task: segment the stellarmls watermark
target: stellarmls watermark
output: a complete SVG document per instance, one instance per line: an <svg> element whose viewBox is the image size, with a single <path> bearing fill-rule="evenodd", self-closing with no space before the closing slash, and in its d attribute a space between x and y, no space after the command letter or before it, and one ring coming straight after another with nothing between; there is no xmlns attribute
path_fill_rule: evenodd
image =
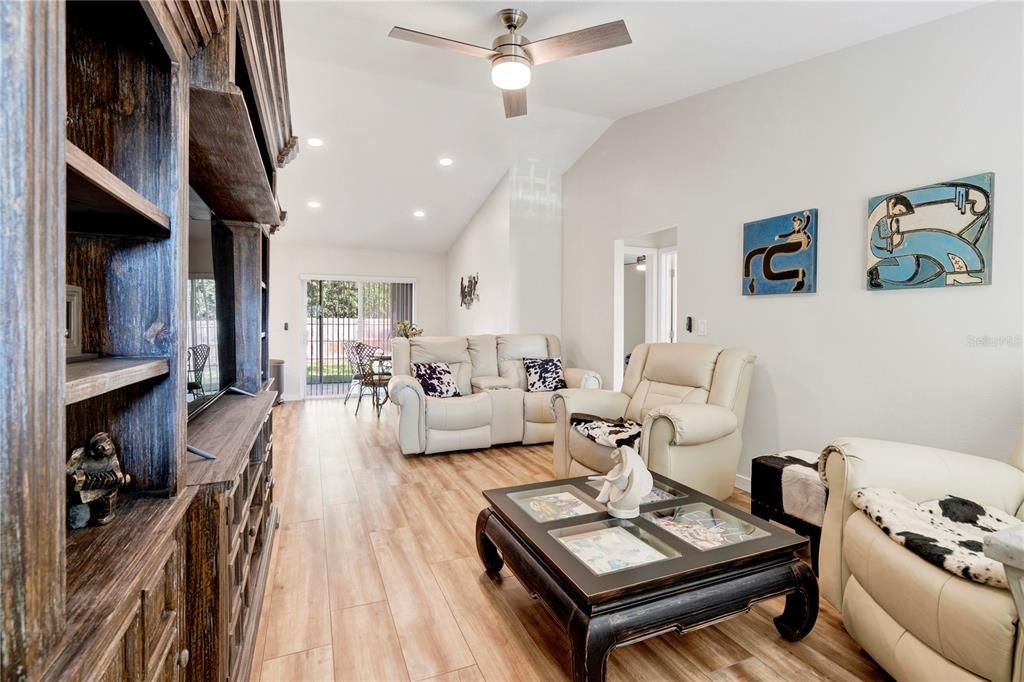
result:
<svg viewBox="0 0 1024 682"><path fill-rule="evenodd" d="M1011 335L968 335L966 338L968 347L975 348L1020 348L1024 347L1024 335L1019 334Z"/></svg>

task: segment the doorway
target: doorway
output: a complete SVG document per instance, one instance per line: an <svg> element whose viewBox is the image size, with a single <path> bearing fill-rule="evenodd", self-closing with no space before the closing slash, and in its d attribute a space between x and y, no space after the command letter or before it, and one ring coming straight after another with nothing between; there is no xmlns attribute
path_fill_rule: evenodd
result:
<svg viewBox="0 0 1024 682"><path fill-rule="evenodd" d="M678 340L677 265L676 227L614 241L614 287L615 299L613 317L613 366L614 388L619 389L632 350L641 343L674 342Z"/></svg>
<svg viewBox="0 0 1024 682"><path fill-rule="evenodd" d="M353 343L361 342L381 349L389 355L396 323L415 320L415 281L409 280L362 278L321 278L304 279L306 313L306 367L304 392L306 397L344 397L353 387L355 368L351 352Z"/></svg>

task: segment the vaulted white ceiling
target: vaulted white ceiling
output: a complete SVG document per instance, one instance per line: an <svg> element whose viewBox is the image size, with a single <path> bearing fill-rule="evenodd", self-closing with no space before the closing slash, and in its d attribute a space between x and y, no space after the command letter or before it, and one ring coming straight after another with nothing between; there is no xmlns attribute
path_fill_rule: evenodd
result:
<svg viewBox="0 0 1024 682"><path fill-rule="evenodd" d="M505 120L499 93L490 83L488 62L387 38L391 26L398 25L486 46L503 30L494 15L505 4L490 2L309 2L285 0L282 11L294 129L302 141L299 156L279 174L279 192L290 219L279 235L283 239L367 248L445 251L506 171L518 160L533 159L562 173L618 118L885 35L975 6L978 2L514 2L530 16L522 34L537 39L621 18L626 20L634 44L536 67L529 90L529 116ZM454 166L443 168L436 162L443 156L454 158ZM308 147L309 136L324 139L324 147ZM315 211L305 205L312 199L322 203ZM424 210L426 217L414 218L413 210Z"/></svg>

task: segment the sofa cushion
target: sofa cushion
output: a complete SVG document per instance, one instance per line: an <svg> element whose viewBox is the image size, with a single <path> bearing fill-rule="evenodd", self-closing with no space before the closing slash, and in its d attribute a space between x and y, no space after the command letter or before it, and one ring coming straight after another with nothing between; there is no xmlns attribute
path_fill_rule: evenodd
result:
<svg viewBox="0 0 1024 682"><path fill-rule="evenodd" d="M625 416L635 421L643 422L649 411L657 407L667 406L685 403L690 404L707 404L708 390L690 386L661 383L643 379L632 396Z"/></svg>
<svg viewBox="0 0 1024 682"><path fill-rule="evenodd" d="M435 431L472 429L491 425L492 409L490 396L485 393L479 393L464 396L449 398L426 398L426 428Z"/></svg>
<svg viewBox="0 0 1024 682"><path fill-rule="evenodd" d="M497 337L497 360L499 374L503 377L513 379L518 387L524 390L528 389L526 371L522 361L526 358L546 358L559 355L558 351L552 353L549 337L539 334L520 334L518 335L502 335Z"/></svg>
<svg viewBox="0 0 1024 682"><path fill-rule="evenodd" d="M459 388L456 384L451 369L448 364L440 362L427 362L425 363L413 363L412 368L415 377L423 389L424 393L427 397L442 398L449 398L461 396Z"/></svg>
<svg viewBox="0 0 1024 682"><path fill-rule="evenodd" d="M1008 680L1014 653L1017 613L1009 591L979 584L960 578L932 565L890 540L865 514L855 513L848 518L844 530L842 551L851 574L879 606L901 626L925 644L960 666L982 677L997 680Z"/></svg>
<svg viewBox="0 0 1024 682"><path fill-rule="evenodd" d="M710 390L713 374L718 356L722 352L722 347L714 345L679 343L657 343L650 345L643 371L643 378L653 382L699 388Z"/></svg>
<svg viewBox="0 0 1024 682"><path fill-rule="evenodd" d="M524 358L523 363L527 378L527 392L551 392L567 388L564 372L562 366L561 358Z"/></svg>
<svg viewBox="0 0 1024 682"><path fill-rule="evenodd" d="M568 445L573 460L596 472L608 472L616 465L611 456L615 449L596 443L580 433L574 428L569 428L568 433Z"/></svg>
<svg viewBox="0 0 1024 682"><path fill-rule="evenodd" d="M472 374L473 378L484 376L498 376L496 335L484 334L486 335L476 335L467 337L467 345L472 367Z"/></svg>
<svg viewBox="0 0 1024 682"><path fill-rule="evenodd" d="M468 338L463 336L456 337L415 337L408 340L409 346L409 363L442 362L448 364L451 369L460 393L464 395L472 392L471 380L473 375L470 351Z"/></svg>

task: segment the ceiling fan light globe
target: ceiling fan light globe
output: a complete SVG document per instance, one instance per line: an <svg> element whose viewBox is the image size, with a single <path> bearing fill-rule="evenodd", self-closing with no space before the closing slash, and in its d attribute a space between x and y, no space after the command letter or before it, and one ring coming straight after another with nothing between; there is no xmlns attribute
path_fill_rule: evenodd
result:
<svg viewBox="0 0 1024 682"><path fill-rule="evenodd" d="M531 67L523 61L513 58L499 59L492 64L491 79L493 84L503 90L518 90L528 86L531 79Z"/></svg>

